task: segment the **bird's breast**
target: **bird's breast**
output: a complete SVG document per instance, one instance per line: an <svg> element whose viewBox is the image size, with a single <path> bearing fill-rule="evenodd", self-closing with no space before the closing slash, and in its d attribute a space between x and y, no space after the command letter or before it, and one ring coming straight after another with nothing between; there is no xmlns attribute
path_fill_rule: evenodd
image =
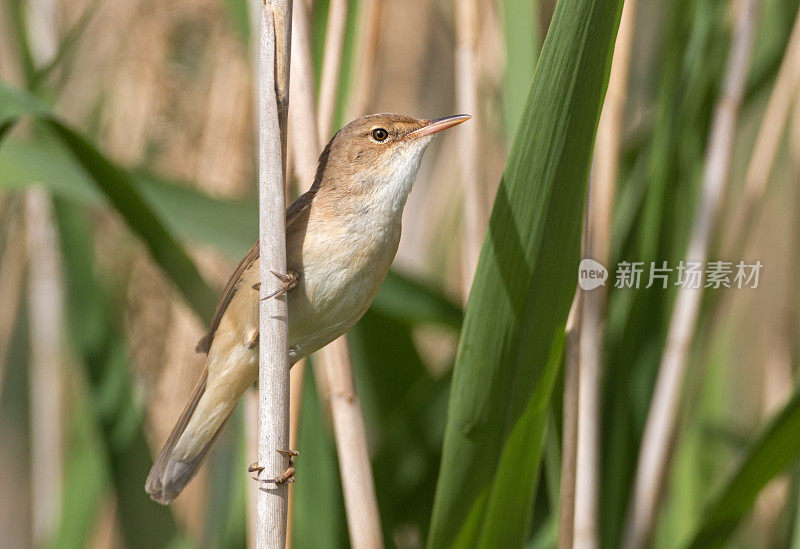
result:
<svg viewBox="0 0 800 549"><path fill-rule="evenodd" d="M300 264L295 269L302 274L296 290L290 293L289 304L290 344L295 348L295 353L303 356L325 345L346 331L362 316L377 293L395 256L400 238L400 220L377 225L361 224L356 219L331 221L311 215L302 243L302 254L293 259Z"/></svg>

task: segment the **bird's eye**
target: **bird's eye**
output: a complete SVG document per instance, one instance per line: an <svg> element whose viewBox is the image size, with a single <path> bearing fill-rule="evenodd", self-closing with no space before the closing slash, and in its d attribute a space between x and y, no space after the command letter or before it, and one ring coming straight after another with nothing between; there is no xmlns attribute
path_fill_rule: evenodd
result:
<svg viewBox="0 0 800 549"><path fill-rule="evenodd" d="M382 142L387 139L389 135L387 130L383 128L377 128L372 131L372 136L375 141Z"/></svg>

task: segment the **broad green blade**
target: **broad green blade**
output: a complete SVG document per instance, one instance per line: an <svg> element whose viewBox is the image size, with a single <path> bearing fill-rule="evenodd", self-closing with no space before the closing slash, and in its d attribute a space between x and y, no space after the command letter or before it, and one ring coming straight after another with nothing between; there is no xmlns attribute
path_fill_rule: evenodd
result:
<svg viewBox="0 0 800 549"><path fill-rule="evenodd" d="M744 460L723 488L706 508L690 546L696 548L721 547L752 506L761 489L772 479L798 460L800 454L800 391L797 391L789 403L782 409L749 450Z"/></svg>
<svg viewBox="0 0 800 549"><path fill-rule="evenodd" d="M506 134L510 143L512 139L522 114L541 45L539 25L539 14L540 2L536 0L505 0L503 4L504 10L504 34L506 45L506 68L503 87L503 109Z"/></svg>
<svg viewBox="0 0 800 549"><path fill-rule="evenodd" d="M525 410L512 429L505 443L487 505L480 540L480 547L515 547L520 545L527 528L507 528L507 524L527 526L532 516L532 497L537 481L545 431L548 409L549 396L560 366L564 340L563 332L555 335L550 356L541 379Z"/></svg>
<svg viewBox="0 0 800 549"><path fill-rule="evenodd" d="M88 205L97 205L102 203L102 197L100 193L68 153L51 140L38 139L34 141L25 141L13 139L0 143L0 191L23 190L33 182L43 186L56 197Z"/></svg>
<svg viewBox="0 0 800 549"><path fill-rule="evenodd" d="M501 462L505 443L513 431L525 409L547 410L552 380L547 367L557 339L562 334L576 285L582 212L595 132L605 91L622 1L562 0L558 5L533 78L529 96L496 198L466 312L454 373L442 460L428 542L428 547L475 546L479 539L496 540L494 518L508 512L503 537L512 546L521 546L527 533L529 519L491 495L496 479L505 477L511 467L522 467L525 479L535 478L542 441L540 431L525 443L526 452L509 451ZM529 482L513 501L532 500L536 482Z"/></svg>

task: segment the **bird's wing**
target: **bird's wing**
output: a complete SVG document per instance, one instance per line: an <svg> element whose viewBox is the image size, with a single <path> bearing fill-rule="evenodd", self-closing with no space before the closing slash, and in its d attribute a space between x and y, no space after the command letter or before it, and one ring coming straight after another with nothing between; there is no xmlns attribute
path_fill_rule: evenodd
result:
<svg viewBox="0 0 800 549"><path fill-rule="evenodd" d="M214 336L222 318L230 303L237 291L241 281L243 273L248 269L253 262L258 260L259 254L259 242L256 241L239 263L227 283L219 299L207 333L198 343L196 347L196 352L208 353Z"/></svg>
<svg viewBox="0 0 800 549"><path fill-rule="evenodd" d="M259 257L259 243L257 240L239 263L228 281L219 299L208 331L196 346L196 352L208 353L212 344L214 336L223 316L239 288L243 274ZM303 220L307 219L312 200L316 192L315 188L298 197L286 210L286 233L290 236L293 232L306 230ZM287 235L287 241L291 239Z"/></svg>
<svg viewBox="0 0 800 549"><path fill-rule="evenodd" d="M154 500L164 503L171 501L189 480L193 475L188 475L181 486L177 490L173 487L165 485L163 476L173 451L180 437L186 428L197 406L205 391L208 378L208 369L205 367L194 389L190 399L156 459L146 480L146 490Z"/></svg>
<svg viewBox="0 0 800 549"><path fill-rule="evenodd" d="M287 208L286 215L286 226L287 240L289 235L298 228L299 225L304 225L303 221L307 219L309 210L313 199L316 194L316 189L314 187L299 197Z"/></svg>

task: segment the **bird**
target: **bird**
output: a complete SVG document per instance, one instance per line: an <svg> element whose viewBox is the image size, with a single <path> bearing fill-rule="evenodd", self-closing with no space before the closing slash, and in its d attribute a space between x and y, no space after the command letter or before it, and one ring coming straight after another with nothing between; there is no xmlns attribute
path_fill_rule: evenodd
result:
<svg viewBox="0 0 800 549"><path fill-rule="evenodd" d="M470 119L469 114L427 119L392 113L380 113L357 118L340 129L324 148L320 156L312 187L290 204L285 213L287 273L275 273L281 280L281 288L270 297L287 294L289 359L291 365L341 336L363 316L382 284L396 255L400 239L402 214L426 148L437 133ZM144 486L151 499L166 505L175 499L192 479L229 418L245 390L258 379L259 279L259 246L257 241L240 261L222 292L207 333L197 344L197 351L207 354L205 366L189 400L154 463Z"/></svg>

